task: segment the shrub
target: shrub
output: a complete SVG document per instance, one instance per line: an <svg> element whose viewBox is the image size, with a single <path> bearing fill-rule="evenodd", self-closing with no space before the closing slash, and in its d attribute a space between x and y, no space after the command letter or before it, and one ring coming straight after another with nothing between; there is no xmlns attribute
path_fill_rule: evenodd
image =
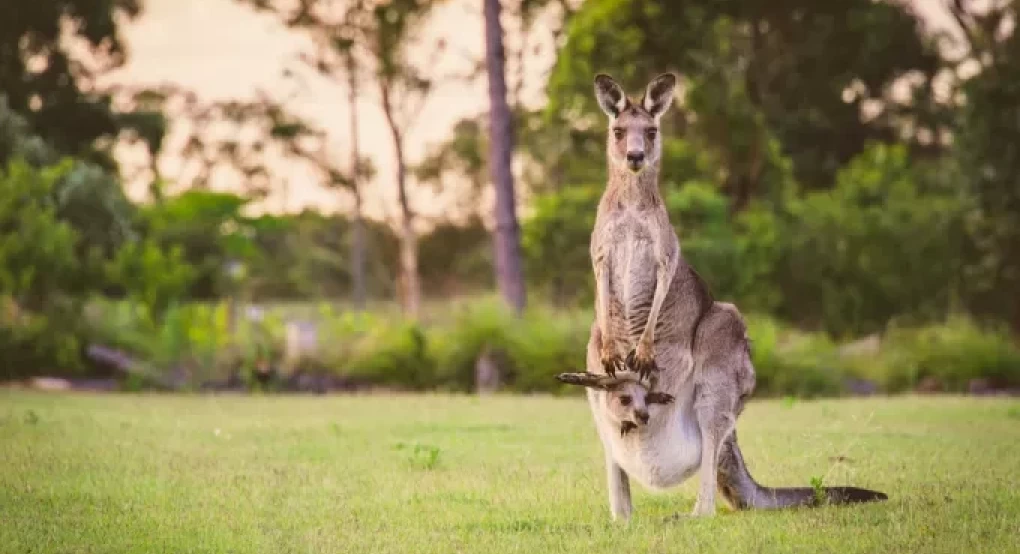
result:
<svg viewBox="0 0 1020 554"><path fill-rule="evenodd" d="M399 389L473 391L475 384L475 364L488 348L500 367L504 389L522 392L580 392L555 382L554 376L563 371L584 371L586 346L594 316L590 310L562 310L540 305L531 306L519 319L497 298L486 297L432 311L427 321L415 323L381 312L336 312L327 302L302 312L304 318L314 317L318 324L320 345L317 355L299 362L295 369L347 378L362 384L382 385ZM926 376L934 379L947 391L966 391L972 379L986 379L991 387L1020 387L1020 350L1006 332L983 328L962 316L922 327L891 327L873 350L845 348L823 333L802 331L765 315L745 314L752 341L751 352L757 375L756 396L830 397L848 392L849 379L862 379L874 384L878 392L900 392L914 389ZM227 304L172 305L157 323L144 310L128 302L95 304L90 311L91 339L125 350L163 371L185 371L189 385L237 374L248 379L268 361L279 367L284 325L280 314L269 309L260 321L238 320L234 337L229 332ZM52 335L30 339L56 351L73 353L80 345L74 334ZM0 341L10 340L0 327Z"/></svg>
<svg viewBox="0 0 1020 554"><path fill-rule="evenodd" d="M779 283L783 288L783 303L778 314L801 325L822 329L835 336L850 336L881 331L889 320L897 316L913 323L941 320L948 313L961 265L960 239L962 231L962 215L958 192L922 180L902 146L872 145L838 173L835 189L811 193L787 205Z"/></svg>
<svg viewBox="0 0 1020 554"><path fill-rule="evenodd" d="M952 317L944 323L912 329L892 329L887 337L887 345L883 347L885 355L899 365L895 380L887 384L887 388L898 389L906 381L916 382L926 377L932 377L947 391L966 391L971 380L987 379L992 387L1020 387L1020 351L1007 332L994 329L982 329L970 319L962 317Z"/></svg>
<svg viewBox="0 0 1020 554"><path fill-rule="evenodd" d="M353 354L347 361L340 361L341 373L368 382L402 388L409 388L420 390L432 387L436 384L434 361L428 355L425 333L418 324L412 322L394 323L378 323L358 341Z"/></svg>
<svg viewBox="0 0 1020 554"><path fill-rule="evenodd" d="M747 316L748 330L752 343L751 353L757 376L756 395L763 396L790 395L801 397L830 396L839 394L843 388L843 373L838 362L835 345L824 335L801 332L781 325L773 319L759 316Z"/></svg>

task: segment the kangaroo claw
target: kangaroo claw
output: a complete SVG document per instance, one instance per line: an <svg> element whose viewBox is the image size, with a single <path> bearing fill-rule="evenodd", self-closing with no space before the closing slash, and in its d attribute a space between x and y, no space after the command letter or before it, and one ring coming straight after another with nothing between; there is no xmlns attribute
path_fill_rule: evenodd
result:
<svg viewBox="0 0 1020 554"><path fill-rule="evenodd" d="M626 364L628 368L638 373L640 379L646 379L654 372L658 372L659 370L653 357L649 356L648 357L637 354L637 350L631 350L626 359Z"/></svg>
<svg viewBox="0 0 1020 554"><path fill-rule="evenodd" d="M607 357L602 357L602 366L607 375L611 377L615 377L617 371L623 371L627 368L623 360L617 355L612 355Z"/></svg>

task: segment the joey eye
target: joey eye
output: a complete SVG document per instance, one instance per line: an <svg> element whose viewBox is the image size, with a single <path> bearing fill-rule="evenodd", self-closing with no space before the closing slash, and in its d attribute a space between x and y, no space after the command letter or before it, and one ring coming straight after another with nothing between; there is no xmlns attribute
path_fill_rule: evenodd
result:
<svg viewBox="0 0 1020 554"><path fill-rule="evenodd" d="M632 400L630 396L624 395L620 396L619 400L622 406L629 406L632 402Z"/></svg>
<svg viewBox="0 0 1020 554"><path fill-rule="evenodd" d="M622 139L624 135L624 130L619 128L614 128L612 131L614 136L617 140Z"/></svg>
<svg viewBox="0 0 1020 554"><path fill-rule="evenodd" d="M653 140L656 138L657 134L657 129L655 128L650 128L646 130L646 135L649 140Z"/></svg>

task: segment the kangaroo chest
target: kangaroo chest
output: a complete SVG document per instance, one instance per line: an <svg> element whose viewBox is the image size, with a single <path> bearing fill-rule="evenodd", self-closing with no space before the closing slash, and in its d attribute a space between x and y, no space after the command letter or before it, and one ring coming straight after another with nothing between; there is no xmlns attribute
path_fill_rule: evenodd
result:
<svg viewBox="0 0 1020 554"><path fill-rule="evenodd" d="M636 340L646 323L656 285L657 261L656 245L652 228L654 218L647 210L624 209L613 213L605 222L593 248L609 260L609 274L610 317L616 337Z"/></svg>

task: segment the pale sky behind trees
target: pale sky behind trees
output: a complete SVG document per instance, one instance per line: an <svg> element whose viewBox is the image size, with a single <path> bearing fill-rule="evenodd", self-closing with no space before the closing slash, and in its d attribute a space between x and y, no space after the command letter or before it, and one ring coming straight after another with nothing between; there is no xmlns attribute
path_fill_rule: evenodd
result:
<svg viewBox="0 0 1020 554"><path fill-rule="evenodd" d="M301 67L295 59L305 43L299 35L282 27L274 17L259 14L234 0L144 0L144 15L122 27L129 51L128 64L105 78L104 83L121 83L136 86L172 83L194 91L204 100L251 99L257 89L264 89L280 99L299 89L296 82L283 77L285 67ZM487 111L485 81L483 77L471 83L447 79L431 96L407 139L409 160L420 160L429 145L440 144L458 119ZM362 85L365 96L360 103L361 145L364 154L371 156L377 170L375 180L364 188L367 216L388 219L395 213L396 188L393 182L393 153L381 113L375 101L375 89L371 82ZM473 0L451 0L435 10L426 35L446 38L449 52L438 74L465 73L475 61L482 59L484 46L481 3ZM299 115L329 132L330 156L343 168L348 158L348 106L345 88L313 77L288 105ZM348 207L342 195L323 187L315 175L296 167L289 167L262 207L271 211L291 211L313 206L328 212ZM554 60L546 29L541 23L528 41L545 43L541 55L528 58L524 100L530 105L543 103L544 77ZM411 186L413 205L423 216L440 215L449 203L427 187ZM951 29L951 21L941 7L942 0L914 0L913 4L932 30ZM126 187L134 199L146 198L146 183L133 182ZM513 48L519 35L504 16L508 49ZM167 159L160 168L170 180L177 172L173 159ZM132 163L132 150L125 148L118 154L124 164ZM225 178L217 188L233 189L237 183ZM511 60L508 71L515 71Z"/></svg>

